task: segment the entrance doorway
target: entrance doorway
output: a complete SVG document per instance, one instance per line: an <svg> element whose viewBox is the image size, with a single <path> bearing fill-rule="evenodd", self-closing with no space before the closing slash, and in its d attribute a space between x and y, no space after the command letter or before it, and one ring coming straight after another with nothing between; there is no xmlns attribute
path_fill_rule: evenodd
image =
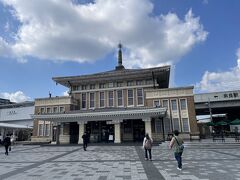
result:
<svg viewBox="0 0 240 180"><path fill-rule="evenodd" d="M71 122L70 125L69 129L70 133L69 131L70 137L70 144L77 144L78 143L79 135L79 126L77 122Z"/></svg>
<svg viewBox="0 0 240 180"><path fill-rule="evenodd" d="M88 122L86 126L86 130L90 137L90 142L109 142L109 137L114 137L114 125L110 124L107 124L106 121L90 121L92 122ZM114 141L114 138L113 139Z"/></svg>
<svg viewBox="0 0 240 180"><path fill-rule="evenodd" d="M135 120L127 119L129 120L124 120L122 126L122 140L126 142L139 142L143 141L145 134L145 126L144 122L140 119L133 119Z"/></svg>

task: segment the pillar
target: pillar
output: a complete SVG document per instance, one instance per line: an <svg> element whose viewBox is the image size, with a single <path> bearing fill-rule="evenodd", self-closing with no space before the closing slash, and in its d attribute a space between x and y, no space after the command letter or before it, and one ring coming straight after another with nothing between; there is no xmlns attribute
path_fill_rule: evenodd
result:
<svg viewBox="0 0 240 180"><path fill-rule="evenodd" d="M60 129L60 133L59 138L60 144L69 144L70 142L70 137L69 132L65 129L68 128L68 124L64 123L61 123Z"/></svg>
<svg viewBox="0 0 240 180"><path fill-rule="evenodd" d="M151 138L152 136L152 132L151 121L151 117L146 117L148 118L143 118L143 120L145 123L145 134L148 133Z"/></svg>
<svg viewBox="0 0 240 180"><path fill-rule="evenodd" d="M78 122L79 126L79 135L78 144L83 144L83 141L82 136L85 131L85 124L87 124L83 121L80 121Z"/></svg>
<svg viewBox="0 0 240 180"><path fill-rule="evenodd" d="M114 143L121 143L121 135L120 122L115 122L114 125L114 134L115 136Z"/></svg>

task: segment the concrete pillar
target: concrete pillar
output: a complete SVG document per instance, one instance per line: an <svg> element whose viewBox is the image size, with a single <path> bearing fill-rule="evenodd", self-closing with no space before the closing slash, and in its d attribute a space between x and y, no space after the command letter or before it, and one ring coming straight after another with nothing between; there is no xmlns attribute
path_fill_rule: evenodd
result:
<svg viewBox="0 0 240 180"><path fill-rule="evenodd" d="M70 142L70 137L69 133L66 132L66 128L68 128L68 124L66 124L62 123L61 126L60 130L60 134L59 138L60 144L69 144Z"/></svg>
<svg viewBox="0 0 240 180"><path fill-rule="evenodd" d="M85 131L85 122L84 121L80 121L78 122L79 126L79 135L78 144L83 144L83 141L82 136Z"/></svg>
<svg viewBox="0 0 240 180"><path fill-rule="evenodd" d="M114 134L115 136L114 143L121 143L121 135L120 122L116 122L115 124L114 122Z"/></svg>
<svg viewBox="0 0 240 180"><path fill-rule="evenodd" d="M151 138L152 136L152 132L151 121L151 117L149 117L141 119L145 122L145 134L148 133Z"/></svg>

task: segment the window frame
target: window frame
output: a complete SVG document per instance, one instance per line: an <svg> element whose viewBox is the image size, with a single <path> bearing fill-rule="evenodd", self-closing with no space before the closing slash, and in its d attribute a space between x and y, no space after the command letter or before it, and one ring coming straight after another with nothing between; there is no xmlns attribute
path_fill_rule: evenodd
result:
<svg viewBox="0 0 240 180"><path fill-rule="evenodd" d="M108 107L114 107L114 91L112 90L113 91L108 91ZM110 98L109 94L110 96L110 92L112 92L112 98ZM112 106L110 106L110 99L112 103Z"/></svg>
<svg viewBox="0 0 240 180"><path fill-rule="evenodd" d="M94 109L95 107L95 93L94 92L90 92L89 95L89 109ZM90 98L92 98L91 95L93 95L93 99ZM93 102L93 107L91 103Z"/></svg>
<svg viewBox="0 0 240 180"><path fill-rule="evenodd" d="M173 129L176 130L178 130L180 133L181 131L180 118L179 117L177 118L172 118L173 124ZM174 122L174 119L178 119L178 129L176 129Z"/></svg>
<svg viewBox="0 0 240 180"><path fill-rule="evenodd" d="M117 99L116 97L117 103L117 107L124 107L124 93L122 89L121 90L117 90L116 92L117 94ZM118 92L121 92L121 98L119 98L119 96ZM121 103L123 104L119 105L119 99L121 99Z"/></svg>
<svg viewBox="0 0 240 180"><path fill-rule="evenodd" d="M81 109L87 109L87 93L82 93L81 96ZM83 107L83 102L86 102L85 103L85 107ZM85 94L85 100L83 101L83 97Z"/></svg>
<svg viewBox="0 0 240 180"><path fill-rule="evenodd" d="M188 109L187 104L187 99L185 98L180 98L179 101L180 106L180 110L187 110ZM186 101L185 102L185 109L182 109L182 102L181 104L182 100Z"/></svg>
<svg viewBox="0 0 240 180"><path fill-rule="evenodd" d="M171 99L170 101L171 111L178 111L178 104L177 99ZM176 103L176 109L173 109L173 103L171 102L175 101Z"/></svg>
<svg viewBox="0 0 240 180"><path fill-rule="evenodd" d="M160 107L161 105L161 101L158 99L159 100L155 100L157 99L153 100L153 107ZM158 102L159 105L158 106L154 103L157 102Z"/></svg>
<svg viewBox="0 0 240 180"><path fill-rule="evenodd" d="M127 106L130 107L134 107L134 90L132 89L127 89ZM130 106L129 101L131 99L129 99L129 91L132 91L132 97L131 96L130 98L132 98L132 104Z"/></svg>
<svg viewBox="0 0 240 180"><path fill-rule="evenodd" d="M185 132L189 133L190 132L189 119L189 118L183 118L181 119L182 121L182 128L183 132ZM186 120L187 124L188 128L187 126L187 131L185 131L184 126L184 119Z"/></svg>
<svg viewBox="0 0 240 180"><path fill-rule="evenodd" d="M104 108L105 106L105 92L104 91L100 91L99 94L99 108ZM101 95L103 92L103 99L101 99ZM103 101L103 105L102 107L101 101Z"/></svg>
<svg viewBox="0 0 240 180"><path fill-rule="evenodd" d="M144 92L143 88L138 88L136 89L137 99L137 106L144 106ZM141 90L142 96L138 96L138 90ZM143 98L142 99L142 104L139 104L139 97Z"/></svg>

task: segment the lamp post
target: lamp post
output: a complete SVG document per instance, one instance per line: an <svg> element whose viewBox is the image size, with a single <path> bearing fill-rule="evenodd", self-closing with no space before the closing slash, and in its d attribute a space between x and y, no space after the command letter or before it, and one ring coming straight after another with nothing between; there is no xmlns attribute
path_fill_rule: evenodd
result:
<svg viewBox="0 0 240 180"><path fill-rule="evenodd" d="M210 98L208 96L208 105L210 117L210 121L212 122L212 111L210 102Z"/></svg>

